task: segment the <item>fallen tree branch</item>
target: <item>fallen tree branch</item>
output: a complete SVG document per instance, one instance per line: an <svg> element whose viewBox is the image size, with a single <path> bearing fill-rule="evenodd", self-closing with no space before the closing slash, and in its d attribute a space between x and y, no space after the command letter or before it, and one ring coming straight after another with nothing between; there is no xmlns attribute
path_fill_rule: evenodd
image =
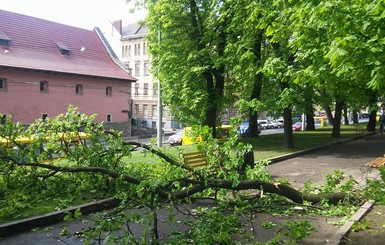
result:
<svg viewBox="0 0 385 245"><path fill-rule="evenodd" d="M282 184L278 184L257 180L247 180L241 181L237 186L233 186L233 181L214 179L207 179L204 181L183 179L182 181L193 184L189 187L182 190L172 192L171 187L165 188L167 187L157 188L158 194L163 198L167 197L167 193L171 193L174 198L181 199L190 197L197 193L198 193L210 188L234 190L246 190L253 189L262 190L266 193L271 193L283 196L297 203L302 203L305 201L313 203L318 203L325 199L332 204L336 204L341 201L346 197L346 193L329 193L313 195L303 193L288 185ZM63 167L38 163L19 163L20 166L36 166L56 171L67 172L88 172L105 174L113 178L120 178L125 181L132 184L140 184L143 180L124 174L120 174L114 171L108 169L97 167Z"/></svg>

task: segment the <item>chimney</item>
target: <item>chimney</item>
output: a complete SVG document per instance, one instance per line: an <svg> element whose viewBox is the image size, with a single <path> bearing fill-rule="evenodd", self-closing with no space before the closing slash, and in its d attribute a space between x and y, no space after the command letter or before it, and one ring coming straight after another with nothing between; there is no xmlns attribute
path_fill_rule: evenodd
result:
<svg viewBox="0 0 385 245"><path fill-rule="evenodd" d="M114 21L112 24L115 29L120 33L118 34L122 34L122 20L116 20L118 21Z"/></svg>

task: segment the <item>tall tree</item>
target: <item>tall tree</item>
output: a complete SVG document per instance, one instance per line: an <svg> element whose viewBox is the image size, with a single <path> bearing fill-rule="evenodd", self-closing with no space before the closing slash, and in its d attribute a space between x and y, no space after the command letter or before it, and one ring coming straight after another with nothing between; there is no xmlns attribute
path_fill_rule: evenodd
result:
<svg viewBox="0 0 385 245"><path fill-rule="evenodd" d="M226 87L226 71L224 55L227 37L226 28L228 24L229 12L224 9L227 5L220 1L185 0L169 1L162 0L148 4L149 14L147 21L149 31L150 51L154 58L152 65L158 71L157 75L162 84L162 93L164 101L169 107L175 117L186 124L204 124L212 128L214 136L218 116L224 105L224 98ZM158 32L161 33L162 41L158 42Z"/></svg>

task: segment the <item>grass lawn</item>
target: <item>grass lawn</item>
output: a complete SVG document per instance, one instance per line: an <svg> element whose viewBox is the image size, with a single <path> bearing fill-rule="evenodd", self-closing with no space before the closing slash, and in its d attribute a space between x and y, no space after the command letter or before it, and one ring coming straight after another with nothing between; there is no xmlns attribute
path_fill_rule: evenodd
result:
<svg viewBox="0 0 385 245"><path fill-rule="evenodd" d="M332 127L326 127L312 131L294 132L294 149L284 149L284 135L280 134L264 135L257 138L245 138L239 140L246 143L250 143L253 147L255 160L266 159L314 147L319 146L333 142L339 141L357 136L354 125L341 125L341 136L338 138L332 138L331 133ZM95 193L78 197L71 196L65 197L59 197L47 199L37 203L32 204L27 207L22 209L16 214L12 214L11 216L0 218L0 223L4 223L19 219L43 214L45 213L54 211L61 207L67 207L77 205L91 201L98 198L95 194L98 194ZM126 161L133 163L143 162L156 164L159 160L158 157L143 151L136 151ZM166 153L176 159L180 159L179 157L181 152L195 151L195 146L191 145L187 146L179 146L177 147L165 146L161 149Z"/></svg>

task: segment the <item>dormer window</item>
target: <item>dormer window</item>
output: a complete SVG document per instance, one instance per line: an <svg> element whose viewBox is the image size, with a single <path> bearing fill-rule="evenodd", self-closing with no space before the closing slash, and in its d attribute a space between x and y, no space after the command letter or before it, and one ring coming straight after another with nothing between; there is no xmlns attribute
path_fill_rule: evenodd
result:
<svg viewBox="0 0 385 245"><path fill-rule="evenodd" d="M56 42L56 46L57 46L61 54L64 55L68 56L70 55L70 51L71 51L65 44L58 42Z"/></svg>
<svg viewBox="0 0 385 245"><path fill-rule="evenodd" d="M9 47L11 42L11 40L7 34L5 32L1 31L0 32L0 46L2 46Z"/></svg>

